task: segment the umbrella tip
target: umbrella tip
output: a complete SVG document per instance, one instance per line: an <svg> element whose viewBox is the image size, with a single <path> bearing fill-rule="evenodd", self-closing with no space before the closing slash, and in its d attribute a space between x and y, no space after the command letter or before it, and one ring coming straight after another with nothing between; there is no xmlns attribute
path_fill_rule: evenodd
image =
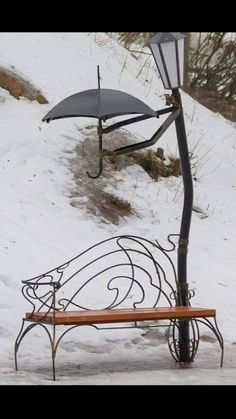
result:
<svg viewBox="0 0 236 419"><path fill-rule="evenodd" d="M51 120L49 119L42 118L42 122L50 123Z"/></svg>

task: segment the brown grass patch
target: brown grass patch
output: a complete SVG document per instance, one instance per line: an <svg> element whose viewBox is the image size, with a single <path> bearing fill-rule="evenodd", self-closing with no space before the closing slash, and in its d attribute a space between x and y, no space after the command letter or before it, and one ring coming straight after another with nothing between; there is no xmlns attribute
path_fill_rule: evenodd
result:
<svg viewBox="0 0 236 419"><path fill-rule="evenodd" d="M123 217L134 215L134 210L129 202L114 195L103 191L100 191L99 195L95 195L91 196L86 206L88 211L97 216L102 217L102 221L108 223L112 223L118 225ZM75 207L82 206L77 202L72 200L71 205Z"/></svg>
<svg viewBox="0 0 236 419"><path fill-rule="evenodd" d="M164 163L165 159L164 156L164 152L162 153L159 151L163 149L158 148L156 152L152 150L148 150L144 152L140 153L132 153L132 157L135 161L137 163L147 172L150 177L157 181L162 177L166 178L172 176L177 177L181 175L181 171L180 162L179 158L169 157L170 162L168 165ZM160 154L161 158L159 156Z"/></svg>
<svg viewBox="0 0 236 419"><path fill-rule="evenodd" d="M19 100L21 96L25 97L31 101L35 100L41 104L46 104L48 103L47 99L43 96L41 92L35 88L32 84L25 80L20 76L10 70L0 67L0 87L1 87L9 91L10 95L14 96L15 98Z"/></svg>
<svg viewBox="0 0 236 419"><path fill-rule="evenodd" d="M151 178L157 180L161 177L177 176L181 176L180 163L179 158L169 157L168 162L164 155L164 150L158 147L156 151L150 150L145 150L121 156L115 156L112 152L114 149L132 144L138 139L124 129L105 135L103 141L103 145L106 157L103 160L103 175L96 179L89 178L86 174L87 169L92 174L97 173L98 167L98 149L97 130L95 125L79 128L80 134L84 136L84 140L77 144L75 150L75 157L69 158L71 170L74 176L75 184L70 193L71 205L97 217L100 222L104 223L117 225L124 220L124 217L134 216L139 217L138 212L133 208L131 203L124 199L117 196L116 191L121 197L122 182L126 179L115 175L128 167L138 164L146 171ZM140 136L139 141L144 140ZM107 190L111 191L109 194Z"/></svg>
<svg viewBox="0 0 236 419"><path fill-rule="evenodd" d="M104 157L103 164L103 175L96 179L89 178L86 174L87 169L92 174L96 174L98 169L98 149L97 128L95 124L77 129L79 129L80 134L84 136L84 140L77 144L75 150L76 154L74 158L69 159L72 172L74 174L75 184L70 194L71 201L71 205L97 217L99 222L117 225L124 221L124 217L137 216L137 212L133 209L131 204L122 197L117 197L122 194L119 190L122 183L121 178L116 181L116 172L121 171L127 167L135 164L133 160L127 155L120 158L113 159L112 153L109 157ZM104 149L109 150L133 143L134 139L128 131L120 130L115 133L110 133L104 136L103 143ZM107 190L111 191L108 194Z"/></svg>

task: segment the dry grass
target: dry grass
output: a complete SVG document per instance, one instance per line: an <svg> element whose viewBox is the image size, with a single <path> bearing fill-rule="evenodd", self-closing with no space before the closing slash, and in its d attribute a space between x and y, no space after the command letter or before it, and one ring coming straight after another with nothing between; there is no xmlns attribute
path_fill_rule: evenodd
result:
<svg viewBox="0 0 236 419"><path fill-rule="evenodd" d="M89 200L86 206L88 211L93 214L97 216L101 217L102 221L106 223L112 223L118 225L123 217L129 216L135 214L135 212L132 208L131 204L129 202L114 195L103 191L100 191L99 195L93 195ZM71 205L75 207L80 206L76 201L72 201Z"/></svg>
<svg viewBox="0 0 236 419"><path fill-rule="evenodd" d="M91 125L82 128L78 128L80 133L85 139L77 144L75 150L75 156L70 159L70 165L75 181L75 185L71 191L70 197L72 206L83 210L97 218L99 222L117 225L124 221L124 217L137 216L137 214L130 203L122 197L117 197L122 194L115 191L120 189L120 182L122 183L122 176L117 178L116 173L121 171L128 166L134 165L134 161L127 155L120 158L113 157L112 149L127 145L133 143L134 139L129 132L122 130L112 133L107 134L103 139L103 145L107 156L103 160L103 175L96 179L90 179L86 174L87 169L92 174L96 174L98 169L98 148L97 129L95 125Z"/></svg>
<svg viewBox="0 0 236 419"><path fill-rule="evenodd" d="M25 97L31 101L36 100L39 104L44 104L48 103L47 99L43 96L41 92L34 87L34 86L12 71L4 68L0 66L0 87L1 87L9 91L10 95L14 96L15 98L19 100L21 96Z"/></svg>
<svg viewBox="0 0 236 419"><path fill-rule="evenodd" d="M141 47L145 47L147 44L149 40L155 33L151 32L123 32L119 33L119 40L125 47L129 47L133 44L137 44L141 46Z"/></svg>
<svg viewBox="0 0 236 419"><path fill-rule="evenodd" d="M117 194L121 196L122 184L125 175L117 174L129 167L138 164L145 170L152 179L158 180L162 177L177 176L181 175L179 158L170 157L166 160L163 148L157 148L156 152L152 150L146 150L121 156L115 156L112 150L120 147L129 145L134 143L137 138L133 137L128 131L121 129L106 135L103 140L104 154L102 176L96 179L89 178L86 174L86 170L93 174L97 173L98 167L98 150L97 131L95 125L79 128L80 135L84 136L84 140L77 144L75 150L75 156L69 159L72 172L76 183L70 193L71 205L95 216L100 222L110 224L118 225L124 221L124 217L134 216L139 217L138 212L133 208L131 203L125 199L127 195L118 198ZM139 141L144 139L140 137Z"/></svg>
<svg viewBox="0 0 236 419"><path fill-rule="evenodd" d="M230 120L234 122L236 122L236 111L235 102L233 99L229 100L225 100L220 97L219 96L216 91L211 91L206 88L202 87L203 88L188 89L187 92L195 99L200 103L208 108L214 112L220 113L221 115Z"/></svg>
<svg viewBox="0 0 236 419"><path fill-rule="evenodd" d="M172 176L177 177L181 175L181 171L180 162L179 158L169 157L170 162L167 166L164 162L165 161L164 152L162 153L159 151L163 149L158 148L156 152L152 150L148 150L144 152L140 153L132 153L132 157L135 161L137 163L147 172L150 177L157 181L162 177L166 178ZM161 157L160 159L159 154Z"/></svg>

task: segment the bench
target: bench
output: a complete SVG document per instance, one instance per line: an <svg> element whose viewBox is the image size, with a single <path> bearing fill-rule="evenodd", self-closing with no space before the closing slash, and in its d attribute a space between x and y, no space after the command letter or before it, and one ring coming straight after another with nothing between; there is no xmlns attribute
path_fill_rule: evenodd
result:
<svg viewBox="0 0 236 419"><path fill-rule="evenodd" d="M90 325L97 329L124 328L139 327L143 328L164 326L168 328L167 339L170 352L175 361L181 363L180 348L179 326L180 322L187 322L189 326L189 339L186 343L189 355L188 362L192 362L198 349L200 337L199 330L199 324L204 324L213 332L219 343L221 351L221 367L223 363L223 339L216 321L216 310L212 308L193 307L181 305L175 266L168 253L176 249L171 234L168 238L170 249L165 249L159 244L137 236L123 235L104 240L96 244L64 264L50 271L36 277L23 281L22 293L32 306L32 311L25 314L20 331L16 339L14 352L16 370L18 370L18 363L17 358L19 346L26 334L36 326L41 326L46 332L49 338L52 356L53 379L56 380L55 363L56 353L60 342L70 330L83 325ZM189 300L194 296L194 292L189 290ZM58 335L60 327L66 328Z"/></svg>

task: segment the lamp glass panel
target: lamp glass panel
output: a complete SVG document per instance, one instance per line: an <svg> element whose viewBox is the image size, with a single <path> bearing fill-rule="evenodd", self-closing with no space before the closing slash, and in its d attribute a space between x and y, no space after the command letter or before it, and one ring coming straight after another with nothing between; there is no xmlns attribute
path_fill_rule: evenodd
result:
<svg viewBox="0 0 236 419"><path fill-rule="evenodd" d="M165 71L163 65L160 53L159 48L157 44L152 44L150 45L153 53L154 59L155 57L156 64L158 68L161 78L165 88L170 88L170 87L167 80Z"/></svg>
<svg viewBox="0 0 236 419"><path fill-rule="evenodd" d="M183 85L184 81L184 39L180 39L178 42L179 61L180 73L180 78L181 86Z"/></svg>
<svg viewBox="0 0 236 419"><path fill-rule="evenodd" d="M170 81L171 86L168 87L170 88L175 88L179 87L177 69L177 60L176 53L175 42L166 42L168 43L163 43L161 46L163 53L164 58Z"/></svg>

